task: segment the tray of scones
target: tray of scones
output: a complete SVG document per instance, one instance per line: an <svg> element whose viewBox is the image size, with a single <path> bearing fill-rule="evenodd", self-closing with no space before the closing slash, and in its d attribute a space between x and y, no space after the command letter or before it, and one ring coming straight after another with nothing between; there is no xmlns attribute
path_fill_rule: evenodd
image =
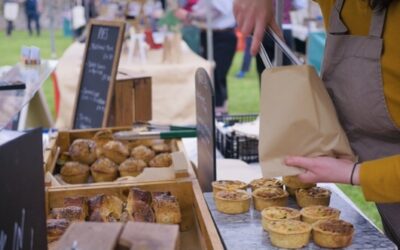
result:
<svg viewBox="0 0 400 250"><path fill-rule="evenodd" d="M355 229L352 224L344 220L340 219L341 211L330 206L331 191L325 188L318 187L314 184L306 184L302 183L294 176L288 177L283 177L283 181L273 178L269 179L263 178L254 180L249 183L235 180L220 180L212 182L213 192L213 201L218 212L223 214L234 215L246 213L253 214L252 209L261 213L261 224L263 229L267 234L272 245L279 248L283 248L294 249L306 247L312 240L318 247L329 248L343 248L351 245ZM295 200L297 205L289 207L289 204Z"/></svg>
<svg viewBox="0 0 400 250"><path fill-rule="evenodd" d="M172 180L176 178L189 177L190 164L187 158L181 141L176 139L166 140L136 140L124 141L116 140L113 135L116 132L122 131L125 129L113 128L111 129L100 129L82 130L60 131L51 140L49 149L45 153L44 158L45 162L46 180L48 186L87 184L92 185L96 183L113 182L139 182Z"/></svg>
<svg viewBox="0 0 400 250"><path fill-rule="evenodd" d="M102 187L98 186L88 187L84 189L76 187L68 188L57 187L53 189L48 189L46 193L47 225L47 235L49 243L58 241L72 223L85 221L106 223L111 222L141 222L179 225L180 237L180 246L184 249L201 249L205 248L210 249L218 248L223 245L218 238L213 237L217 232L208 210L199 208L206 206L198 181L187 179L176 181L169 181L153 183L141 183L137 184L127 183L114 184Z"/></svg>

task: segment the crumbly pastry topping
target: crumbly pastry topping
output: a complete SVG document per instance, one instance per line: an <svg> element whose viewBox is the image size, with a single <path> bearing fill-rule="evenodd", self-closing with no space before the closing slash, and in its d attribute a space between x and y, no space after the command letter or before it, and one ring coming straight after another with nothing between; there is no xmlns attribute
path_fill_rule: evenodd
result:
<svg viewBox="0 0 400 250"><path fill-rule="evenodd" d="M144 168L148 166L147 165L143 160L137 160L133 158L129 158L123 162L119 167L119 170L132 171L137 171L139 172L143 171Z"/></svg>
<svg viewBox="0 0 400 250"><path fill-rule="evenodd" d="M170 154L168 153L163 153L156 156L149 162L149 166L152 167L169 167L171 166L173 162L172 163L172 158Z"/></svg>
<svg viewBox="0 0 400 250"><path fill-rule="evenodd" d="M93 140L87 139L78 139L74 140L69 149L69 154L74 161L78 161L86 164L90 164L94 162L97 156L96 153L96 144Z"/></svg>
<svg viewBox="0 0 400 250"><path fill-rule="evenodd" d="M155 144L150 147L157 153L170 153L171 151L171 147L164 143L158 143L160 144Z"/></svg>
<svg viewBox="0 0 400 250"><path fill-rule="evenodd" d="M108 158L103 157L96 160L91 167L91 169L97 172L106 173L111 173L109 174L116 172L117 168L117 164L116 164Z"/></svg>
<svg viewBox="0 0 400 250"><path fill-rule="evenodd" d="M281 181L275 178L259 178L261 179L257 179L250 182L250 186L254 189L262 187L282 187L283 185Z"/></svg>
<svg viewBox="0 0 400 250"><path fill-rule="evenodd" d="M217 192L216 197L221 199L230 200L238 200L236 201L242 200L246 200L250 198L250 196L246 191L242 190L223 190L225 191L221 191Z"/></svg>
<svg viewBox="0 0 400 250"><path fill-rule="evenodd" d="M287 197L288 195L289 194L285 191L279 188L261 188L257 189L253 192L254 196L265 199L272 199L276 198Z"/></svg>
<svg viewBox="0 0 400 250"><path fill-rule="evenodd" d="M69 225L69 221L65 219L47 219L47 233L51 235L54 235L61 234L66 230Z"/></svg>
<svg viewBox="0 0 400 250"><path fill-rule="evenodd" d="M317 218L323 218L335 216L340 214L340 211L337 209L329 207L323 206L309 206L311 207L306 207L301 210L301 213L306 216Z"/></svg>
<svg viewBox="0 0 400 250"><path fill-rule="evenodd" d="M314 224L314 229L317 230L324 232L333 233L331 234L349 235L353 233L354 231L354 227L352 224L342 220L338 219L328 219L326 220L322 220Z"/></svg>
<svg viewBox="0 0 400 250"><path fill-rule="evenodd" d="M85 164L80 163L76 161L72 161L65 163L64 166L63 166L60 171L61 175L67 176L71 176L80 175L88 173L89 169L89 166Z"/></svg>
<svg viewBox="0 0 400 250"><path fill-rule="evenodd" d="M276 220L290 219L298 217L300 214L300 212L298 210L286 207L271 207L267 208L262 211L262 215L264 218Z"/></svg>
<svg viewBox="0 0 400 250"><path fill-rule="evenodd" d="M312 230L311 226L307 223L296 220L281 220L277 221L274 221L269 224L269 229L275 232L285 234L293 234L309 232Z"/></svg>
<svg viewBox="0 0 400 250"><path fill-rule="evenodd" d="M305 189L299 189L298 192L302 195L306 195L315 198L325 198L330 196L331 195L331 191L327 189L319 187L311 187L313 188Z"/></svg>
<svg viewBox="0 0 400 250"><path fill-rule="evenodd" d="M230 190L242 189L244 188L248 185L247 184L241 181L233 180L219 180L213 182L213 186L216 186L214 187Z"/></svg>
<svg viewBox="0 0 400 250"><path fill-rule="evenodd" d="M155 152L149 148L143 145L139 145L132 149L131 154L132 157L136 159L146 161L144 162L149 162L155 156Z"/></svg>

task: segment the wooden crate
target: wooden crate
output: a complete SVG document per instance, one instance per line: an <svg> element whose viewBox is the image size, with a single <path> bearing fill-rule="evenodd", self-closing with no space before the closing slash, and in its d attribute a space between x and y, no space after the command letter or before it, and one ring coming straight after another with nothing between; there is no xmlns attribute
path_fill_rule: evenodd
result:
<svg viewBox="0 0 400 250"><path fill-rule="evenodd" d="M155 192L160 191L170 191L178 200L180 206L182 217L182 221L180 225L180 243L181 249L223 249L222 243L206 204L201 190L197 180L189 178L185 178L180 180L160 182L131 184L111 183L103 186L87 187L74 187L70 188L60 187L56 187L46 190L46 208L48 213L50 209L63 206L64 197L83 196L90 197L99 194L115 195L126 201L130 188L137 187L147 191Z"/></svg>
<svg viewBox="0 0 400 250"><path fill-rule="evenodd" d="M56 163L58 158L62 153L67 151L74 140L79 138L84 139L92 139L95 133L103 129L87 129L83 130L72 130L60 131L57 133L53 134L51 138L49 138L49 144L44 153L44 170L47 176L51 176L54 177L58 173L59 169L56 169ZM164 141L170 145L173 151L178 152L182 152L179 168L175 168L175 179L190 177L196 178L189 160L188 159L182 141L178 139L174 139L172 140L166 140ZM72 184L64 185L67 186L81 186L79 187L102 185L106 182L103 183ZM114 132L126 130L130 130L132 128L122 127L116 127L114 128L107 128ZM156 140L135 140L138 142L148 145ZM107 183L113 183L112 181Z"/></svg>

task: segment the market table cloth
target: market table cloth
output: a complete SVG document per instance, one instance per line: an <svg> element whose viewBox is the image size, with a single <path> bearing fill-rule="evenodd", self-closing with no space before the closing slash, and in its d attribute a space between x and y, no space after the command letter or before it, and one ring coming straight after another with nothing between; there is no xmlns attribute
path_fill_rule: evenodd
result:
<svg viewBox="0 0 400 250"><path fill-rule="evenodd" d="M210 73L213 65L190 50L186 43L182 42L181 45L182 51L180 63L162 63L163 50L150 50L147 56L147 60L144 64L134 60L128 60L128 48L124 44L121 54L119 68L119 72L126 73L132 75L147 75L152 77L153 117L153 122L165 124L176 124L180 125L189 124L195 124L195 72L198 67L203 67ZM76 42L68 48L60 59L56 72L60 91L60 109L56 123L56 127L60 129L70 129L72 124L72 118L82 61L84 56L85 44Z"/></svg>

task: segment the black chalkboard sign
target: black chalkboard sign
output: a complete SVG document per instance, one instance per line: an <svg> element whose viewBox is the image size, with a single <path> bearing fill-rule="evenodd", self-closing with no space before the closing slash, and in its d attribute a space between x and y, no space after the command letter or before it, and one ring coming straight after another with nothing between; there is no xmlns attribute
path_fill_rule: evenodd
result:
<svg viewBox="0 0 400 250"><path fill-rule="evenodd" d="M122 40L125 27L123 22L116 22L92 20L89 26L89 34L86 43L86 48L81 73L77 97L75 105L73 124L73 128L78 129L106 127L116 73L118 67L122 44Z"/></svg>
<svg viewBox="0 0 400 250"><path fill-rule="evenodd" d="M215 137L215 123L214 100L214 96L210 78L207 73L203 68L197 70L195 78L196 92L196 109L197 131L198 168L197 175L203 192L208 192L212 191L211 182L216 179L216 160Z"/></svg>
<svg viewBox="0 0 400 250"><path fill-rule="evenodd" d="M0 195L1 199L0 204L0 249L47 249L45 204L44 181L42 139L41 129L36 129L1 145L0 148L0 166L1 170L0 179Z"/></svg>

